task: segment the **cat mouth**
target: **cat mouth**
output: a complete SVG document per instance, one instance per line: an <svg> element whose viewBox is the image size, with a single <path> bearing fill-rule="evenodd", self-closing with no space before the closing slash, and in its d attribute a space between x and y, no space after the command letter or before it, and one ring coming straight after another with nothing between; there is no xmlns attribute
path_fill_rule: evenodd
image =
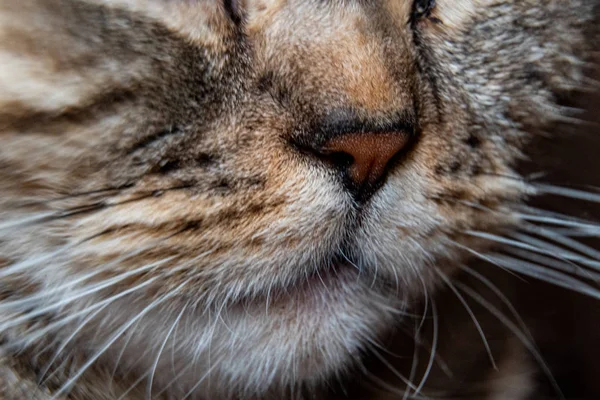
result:
<svg viewBox="0 0 600 400"><path fill-rule="evenodd" d="M330 264L325 268L317 269L306 277L306 279L299 285L301 286L305 285L313 289L319 286L327 287L335 282L344 282L350 279L359 280L361 279L361 271L359 267L349 261L343 262L338 261Z"/></svg>
<svg viewBox="0 0 600 400"><path fill-rule="evenodd" d="M288 307L292 307L298 310L303 309L314 311L331 300L339 297L343 293L348 293L350 287L369 286L367 274L360 267L349 261L335 261L307 273L293 282L283 286L267 288L267 292L252 299L255 305L264 307L265 303L269 307L278 305Z"/></svg>

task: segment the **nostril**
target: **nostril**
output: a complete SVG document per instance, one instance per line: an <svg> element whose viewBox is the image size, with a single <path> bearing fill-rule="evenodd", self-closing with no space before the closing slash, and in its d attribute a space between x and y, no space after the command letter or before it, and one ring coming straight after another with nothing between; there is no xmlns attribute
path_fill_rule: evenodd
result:
<svg viewBox="0 0 600 400"><path fill-rule="evenodd" d="M320 115L312 117L302 129L298 129L289 141L299 152L307 154L312 158L318 158L321 163L331 168L341 179L347 191L359 202L365 202L380 187L384 184L388 171L401 161L401 160L418 141L419 135L416 113L409 108L372 117L361 116L355 109L340 108L327 111Z"/></svg>
<svg viewBox="0 0 600 400"><path fill-rule="evenodd" d="M326 150L318 153L319 158L320 158L328 164L335 168L342 169L346 169L350 167L355 162L354 158L351 154L343 152L337 151L339 152L331 152Z"/></svg>
<svg viewBox="0 0 600 400"><path fill-rule="evenodd" d="M360 202L364 202L382 185L389 169L398 159L398 155L402 154L410 146L412 134L404 132L389 132L366 133L360 132L339 135L318 146L298 146L306 151L317 157L324 163L341 174L346 189Z"/></svg>
<svg viewBox="0 0 600 400"><path fill-rule="evenodd" d="M361 189L375 186L385 177L390 163L396 156L409 145L410 135L402 132L394 133L355 133L339 136L328 141L324 147L330 154L331 159L336 162L336 166L343 168L353 187Z"/></svg>

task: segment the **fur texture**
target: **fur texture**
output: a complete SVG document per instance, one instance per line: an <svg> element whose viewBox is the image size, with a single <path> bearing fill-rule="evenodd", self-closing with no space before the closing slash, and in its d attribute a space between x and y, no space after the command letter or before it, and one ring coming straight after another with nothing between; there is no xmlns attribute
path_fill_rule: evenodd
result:
<svg viewBox="0 0 600 400"><path fill-rule="evenodd" d="M0 324L7 378L20 375L53 398L101 400L123 398L290 398L316 396L327 382L353 375L373 344L408 321L423 305L424 299L454 277L463 261L490 248L491 238L521 225L521 201L538 190L514 172L532 141L554 123L572 118L560 103L566 95L585 86L586 58L598 37L590 34L597 4L589 0L442 0L421 16L410 1L247 0L242 2L142 0L1 0L0 13ZM345 188L343 174L305 150L322 144L347 126L372 126L411 131L412 143L390 166L386 181L366 198L358 198ZM531 360L521 361L523 344L503 343L504 369L519 375L509 395L503 392L508 374L481 372L482 396L492 399L521 399L530 394L527 373ZM429 393L425 379L405 387L407 396ZM418 371L425 378L432 370L425 361Z"/></svg>

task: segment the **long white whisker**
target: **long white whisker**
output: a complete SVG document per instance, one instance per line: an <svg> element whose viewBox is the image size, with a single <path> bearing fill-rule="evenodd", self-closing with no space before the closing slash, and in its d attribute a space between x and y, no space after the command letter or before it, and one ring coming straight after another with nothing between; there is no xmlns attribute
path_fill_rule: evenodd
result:
<svg viewBox="0 0 600 400"><path fill-rule="evenodd" d="M116 358L109 382L109 388L112 389L112 386L118 371L120 367L121 360L123 356L130 341L132 340L133 336L137 329L137 325L142 321L138 320L134 326L133 326L123 344L120 351ZM140 382L136 382L131 388L132 389L144 379L140 379ZM129 370L122 375L126 375L131 371ZM142 376L147 377L147 373ZM128 393L129 389L128 390L126 393Z"/></svg>
<svg viewBox="0 0 600 400"><path fill-rule="evenodd" d="M141 374L142 375L122 393L117 400L124 400L126 399L128 394L135 388L145 379L146 379L149 373L150 372L145 372L147 373Z"/></svg>
<svg viewBox="0 0 600 400"><path fill-rule="evenodd" d="M524 279L510 270L501 265L488 256L474 250L457 242L447 238L448 243L450 243L487 262L505 271L515 277L521 280L525 280Z"/></svg>
<svg viewBox="0 0 600 400"><path fill-rule="evenodd" d="M48 298L52 295L62 293L66 290L100 274L113 266L118 264L145 251L148 248L143 248L128 253L108 263L95 267L92 272L78 276L74 279L69 279L68 281L61 285L47 289L36 294L22 299L11 301L6 301L0 302L0 308L15 308L23 306L28 308L33 303L39 302L39 300ZM146 266L140 268L126 273L134 273L134 271L140 273L145 271ZM151 268L157 265L149 265L150 269ZM117 277L122 275L117 275Z"/></svg>
<svg viewBox="0 0 600 400"><path fill-rule="evenodd" d="M173 374L175 375L173 379L172 379L163 387L161 391L156 394L156 398L161 398L160 396L162 395L185 374L188 370L192 368L192 364L191 363L182 368L177 374Z"/></svg>
<svg viewBox="0 0 600 400"><path fill-rule="evenodd" d="M372 345L368 346L371 353L382 362L384 366L403 382L408 387L414 390L417 390L417 387L408 379L404 376L386 360L384 356L379 353L376 348Z"/></svg>
<svg viewBox="0 0 600 400"><path fill-rule="evenodd" d="M86 370L94 364L98 358L102 356L121 336L125 332L135 323L143 317L154 308L174 295L171 293L176 293L178 289L182 287L189 282L186 281L173 291L153 301L147 306L137 315L115 332L101 347L79 370L76 374L68 379L59 390L54 393L51 400L57 400L58 396L65 394L76 381L84 374Z"/></svg>
<svg viewBox="0 0 600 400"><path fill-rule="evenodd" d="M600 194L588 192L580 190L546 184L538 184L534 184L534 186L539 193L555 195L564 197L569 198L591 202L598 203L600 202Z"/></svg>
<svg viewBox="0 0 600 400"><path fill-rule="evenodd" d="M152 396L151 397L152 391L153 380L159 361L160 361L160 357L167 343L170 336L184 314L187 308L187 304L183 306L181 311L177 317L169 330L165 336L165 338L158 351L156 359L151 369L150 379L149 380L147 389L148 395L148 399L151 400Z"/></svg>
<svg viewBox="0 0 600 400"><path fill-rule="evenodd" d="M547 229L537 226L531 225L527 225L522 228L527 231L544 237L571 249L575 250L595 260L600 260L600 251L594 249L588 246L577 241L559 234Z"/></svg>
<svg viewBox="0 0 600 400"><path fill-rule="evenodd" d="M5 230L13 230L16 228L33 224L43 221L48 218L53 217L57 215L57 213L53 211L47 212L39 212L32 215L31 214L25 217L17 219L10 219L0 224L0 231Z"/></svg>
<svg viewBox="0 0 600 400"><path fill-rule="evenodd" d="M561 219L560 218L548 217L534 215L519 213L518 216L523 219L529 221L534 222L538 222L553 225L557 225L565 227L570 227L579 229L590 234L600 234L600 225L593 224L573 221Z"/></svg>
<svg viewBox="0 0 600 400"><path fill-rule="evenodd" d="M416 327L414 335L415 342L413 352L413 357L411 365L411 369L409 373L408 381L411 382L415 379L417 369L419 361L419 347L417 343L420 332L421 327ZM411 394L410 388L406 388L404 392L402 400L407 400Z"/></svg>
<svg viewBox="0 0 600 400"><path fill-rule="evenodd" d="M565 400L564 394L563 394L550 369L537 348L528 337L524 335L516 325L494 306L473 290L467 286L459 282L455 282L456 287L483 306L507 327L523 344L529 351L536 360L548 378L555 391L561 399Z"/></svg>
<svg viewBox="0 0 600 400"><path fill-rule="evenodd" d="M460 293L455 287L447 276L438 268L434 268L434 270L439 277L443 280L450 289L456 296L464 307L467 312L472 320L481 338L491 363L492 366L497 372L498 368L494 358L490 347L487 339L480 324L471 308L468 304L464 298Z"/></svg>
<svg viewBox="0 0 600 400"><path fill-rule="evenodd" d="M219 362L220 364L220 359L216 361L218 362L213 363L205 373L200 377L196 383L181 399L181 400L185 400L186 399L193 394L193 393L202 383L210 374L216 367Z"/></svg>
<svg viewBox="0 0 600 400"><path fill-rule="evenodd" d="M438 316L437 311L437 307L434 298L431 298L431 306L433 318L433 336L431 352L430 358L428 364L421 380L418 386L415 390L414 395L418 395L424 387L433 367L435 356L437 349L438 344L439 326Z"/></svg>
<svg viewBox="0 0 600 400"><path fill-rule="evenodd" d="M466 233L473 236L486 239L518 248L541 254L549 255L566 261L576 261L591 268L600 269L600 262L594 261L577 255L574 260L572 259L573 257L567 254L565 255L548 250L523 242L496 235L483 232L471 231L467 231Z"/></svg>
<svg viewBox="0 0 600 400"><path fill-rule="evenodd" d="M46 363L46 367L41 371L39 381L40 384L43 384L54 375L56 371L51 374L45 379L44 378L48 372L50 368L55 361L68 345L86 325L102 311L106 308L107 304L97 310L86 317L72 333L71 335L64 340L60 346L55 352L51 360Z"/></svg>
<svg viewBox="0 0 600 400"><path fill-rule="evenodd" d="M38 265L42 265L50 260L56 261L56 257L69 250L73 248L73 245L66 245L56 250L49 253L45 253L39 256L35 257L30 257L22 261L14 263L7 267L2 268L0 272L0 280L14 274L16 274L34 266Z"/></svg>
<svg viewBox="0 0 600 400"><path fill-rule="evenodd" d="M516 272L560 286L595 298L600 299L600 291L597 289L581 281L563 273L529 262L500 254L496 254L490 257L503 266Z"/></svg>
<svg viewBox="0 0 600 400"><path fill-rule="evenodd" d="M512 255L512 256L519 257L524 260L533 262L541 266L548 267L568 274L572 274L578 277L596 282L600 281L600 272L591 271L569 261L562 261L562 259L551 258L539 254L539 252L533 252L520 249L508 248L504 251Z"/></svg>
<svg viewBox="0 0 600 400"><path fill-rule="evenodd" d="M33 341L62 326L79 317L113 302L147 286L158 280L158 277L152 277L141 283L97 303L93 304L93 305L50 324L41 329L35 331L35 335L28 335L21 341Z"/></svg>
<svg viewBox="0 0 600 400"><path fill-rule="evenodd" d="M533 337L530 332L527 326L518 312L514 306L502 291L488 279L484 276L478 272L471 268L465 265L460 265L459 268L474 277L480 281L491 290L496 294L508 309L519 324L524 334L531 338Z"/></svg>
<svg viewBox="0 0 600 400"><path fill-rule="evenodd" d="M554 254L560 254L561 259L568 260L581 263L585 265L594 266L592 267L600 266L600 262L592 262L592 260L570 251L552 244L543 240L538 239L532 236L520 233L512 233L514 238L523 242L531 244Z"/></svg>
<svg viewBox="0 0 600 400"><path fill-rule="evenodd" d="M13 319L1 326L0 330L4 330L18 325L33 318L47 313L60 308L65 305L72 303L77 300L90 295L114 285L132 276L137 275L148 270L152 269L169 261L176 257L170 257L160 261L120 274L99 284L92 286L86 290L81 291L67 298L48 306L37 309L18 318Z"/></svg>

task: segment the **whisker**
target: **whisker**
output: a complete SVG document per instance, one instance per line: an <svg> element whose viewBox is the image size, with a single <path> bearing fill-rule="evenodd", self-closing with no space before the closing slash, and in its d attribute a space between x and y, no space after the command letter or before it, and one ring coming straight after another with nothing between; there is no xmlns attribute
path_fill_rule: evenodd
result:
<svg viewBox="0 0 600 400"><path fill-rule="evenodd" d="M571 251L555 245L544 240L539 239L533 236L522 233L515 232L512 235L516 240L520 240L526 243L529 243L538 247L538 248L546 250L555 254L560 254L564 259L576 262L586 262L590 261L589 259Z"/></svg>
<svg viewBox="0 0 600 400"><path fill-rule="evenodd" d="M5 330L14 327L35 317L40 316L74 302L74 301L98 292L102 290L110 287L130 277L152 269L169 261L176 257L172 256L162 260L121 274L90 287L62 300L48 306L37 309L17 318L9 320L11 321L0 326L0 330Z"/></svg>
<svg viewBox="0 0 600 400"><path fill-rule="evenodd" d="M119 396L117 400L123 400L127 399L127 395L135 388L145 379L147 379L149 372L147 372L143 374L132 384Z"/></svg>
<svg viewBox="0 0 600 400"><path fill-rule="evenodd" d="M411 365L411 369L409 373L408 381L411 382L415 379L418 365L419 361L419 347L417 343L420 332L421 327L416 327L414 335L415 342L413 352L413 356ZM403 395L402 400L407 400L411 394L410 388L407 388Z"/></svg>
<svg viewBox="0 0 600 400"><path fill-rule="evenodd" d="M112 386L115 381L116 375L118 370L120 366L121 360L126 350L126 349L133 337L133 335L137 329L138 325L142 320L138 320L134 326L133 326L124 342L114 363L114 365L109 382L109 389L112 389ZM130 370L128 370L121 374L125 376L129 374ZM132 389L140 383L142 379L130 388ZM142 376L147 377L147 373Z"/></svg>
<svg viewBox="0 0 600 400"><path fill-rule="evenodd" d="M546 376L549 380L555 392L561 399L566 400L564 395L552 373L542 356L539 350L531 340L526 336L521 331L517 326L493 305L472 289L465 285L459 282L455 282L456 287L487 309L493 315L505 325L523 344L527 348L543 371Z"/></svg>
<svg viewBox="0 0 600 400"><path fill-rule="evenodd" d="M598 272L590 271L572 262L562 262L556 259L540 255L539 252L532 252L519 249L507 248L505 251L516 257L520 257L521 259L531 261L539 265L557 270L568 274L572 274L580 278L586 279L595 282L600 281L600 273Z"/></svg>
<svg viewBox="0 0 600 400"><path fill-rule="evenodd" d="M171 387L188 371L192 368L192 364L190 363L183 368L176 374L174 373L175 376L156 394L156 398L161 398L162 395Z"/></svg>
<svg viewBox="0 0 600 400"><path fill-rule="evenodd" d="M95 268L93 272L81 275L75 279L69 280L63 284L54 288L46 289L42 292L27 297L22 299L10 301L0 301L0 309L5 308L30 307L31 303L35 303L42 299L47 299L52 295L62 293L66 290L78 284L90 279L111 267L118 264L147 250L148 248L144 247L127 253L108 263L106 263Z"/></svg>
<svg viewBox="0 0 600 400"><path fill-rule="evenodd" d="M59 396L66 393L77 380L84 374L86 370L94 364L121 336L125 332L135 323L142 318L149 312L157 306L172 297L172 293L176 292L180 288L189 282L186 281L173 291L153 301L134 317L115 332L87 362L80 368L78 372L67 380L52 396L51 400L57 400Z"/></svg>
<svg viewBox="0 0 600 400"><path fill-rule="evenodd" d="M492 366L498 372L498 368L492 353L489 343L477 318L471 308L468 304L464 298L452 283L448 277L440 269L436 267L434 271L446 284L459 300L469 315L473 322L481 338L487 353Z"/></svg>
<svg viewBox="0 0 600 400"><path fill-rule="evenodd" d="M208 369L198 380L192 387L181 399L181 400L185 400L186 399L193 394L193 393L202 383L212 372L216 367L221 360L220 358L217 362L213 363L212 364Z"/></svg>
<svg viewBox="0 0 600 400"><path fill-rule="evenodd" d="M598 232L600 229L600 224L592 221L588 221L572 216L566 215L552 211L540 209L529 206L517 206L518 210L522 211L519 215L522 219L533 222L544 223L550 225L554 225L577 228L587 231Z"/></svg>
<svg viewBox="0 0 600 400"><path fill-rule="evenodd" d="M515 247L543 254L555 256L565 260L576 261L592 268L600 268L600 262L596 261L568 252L558 254L552 251L523 242L484 232L474 231L467 231L466 233L471 235ZM557 249L554 245L553 250ZM525 235L525 240L528 240Z"/></svg>
<svg viewBox="0 0 600 400"><path fill-rule="evenodd" d="M419 274L419 279L422 285L423 290L424 294L424 300L423 313L421 317L420 318L420 322L417 328L417 330L419 333L422 329L426 320L427 313L429 308L430 297L425 280Z"/></svg>
<svg viewBox="0 0 600 400"><path fill-rule="evenodd" d="M588 256L593 259L600 260L600 251L594 249L584 244L572 239L559 234L548 229L543 228L539 226L531 225L527 225L521 228L528 232L533 233L546 238L552 240L557 243Z"/></svg>
<svg viewBox="0 0 600 400"><path fill-rule="evenodd" d="M555 195L568 198L586 201L588 202L599 203L600 201L600 194L586 191L568 188L554 185L546 184L535 184L534 186L540 194L544 194Z"/></svg>
<svg viewBox="0 0 600 400"><path fill-rule="evenodd" d="M0 280L16 274L34 266L42 265L50 260L56 261L56 257L60 256L61 254L66 252L74 247L76 245L66 245L56 250L49 253L45 253L39 256L35 257L30 257L22 261L17 262L5 267L0 270Z"/></svg>
<svg viewBox="0 0 600 400"><path fill-rule="evenodd" d="M380 388L386 391L390 394L399 396L403 396L403 399L408 397L405 397L410 394L409 389L402 389L394 387L380 378L376 375L369 372L368 377L374 384L379 385ZM411 396L411 400L430 400L430 397L426 397L422 395L417 395L415 396Z"/></svg>
<svg viewBox="0 0 600 400"><path fill-rule="evenodd" d="M450 239L446 239L448 243L455 245L455 246L464 250L475 256L480 259L489 263L499 268L520 280L525 281L522 277L510 270L501 265L488 256L475 250L461 244L455 241Z"/></svg>
<svg viewBox="0 0 600 400"><path fill-rule="evenodd" d="M429 359L428 364L422 378L418 386L414 391L414 395L420 394L420 393L424 387L433 367L435 357L435 353L437 352L439 329L439 323L438 319L437 308L434 298L431 298L431 306L433 318L433 336L431 354Z"/></svg>
<svg viewBox="0 0 600 400"><path fill-rule="evenodd" d="M9 219L1 223L0 224L0 231L7 230L11 230L17 227L22 226L26 226L40 222L45 220L55 215L55 212L49 211L47 212L37 212L33 215L29 215L25 217L17 219Z"/></svg>
<svg viewBox="0 0 600 400"><path fill-rule="evenodd" d="M526 243L497 235L476 231L467 231L466 233L473 236L486 239L513 247L551 256L566 261L577 268L580 268L570 261L576 261L591 268L600 269L600 262L594 261L581 256L573 256L566 254L558 253Z"/></svg>
<svg viewBox="0 0 600 400"><path fill-rule="evenodd" d="M78 327L72 332L70 336L64 339L59 347L55 352L53 356L39 374L38 384L42 385L50 379L55 375L56 371L52 373L46 378L45 377L49 370L56 360L68 345L87 324L101 312L105 309L107 305L105 305L86 317ZM44 352L46 350L42 350L40 353Z"/></svg>
<svg viewBox="0 0 600 400"><path fill-rule="evenodd" d="M367 339L371 345L367 345L370 352L395 376L401 380L408 387L414 390L418 389L414 384L397 370L390 362L386 360L384 356L379 353L374 347L372 340Z"/></svg>
<svg viewBox="0 0 600 400"><path fill-rule="evenodd" d="M594 298L600 299L600 291L597 289L583 282L568 275L540 265L515 258L499 254L495 254L492 258L493 259L507 268L519 273L554 284L561 287L590 296Z"/></svg>
<svg viewBox="0 0 600 400"><path fill-rule="evenodd" d="M148 400L152 400L152 392L153 380L158 364L160 360L160 357L173 331L181 319L185 312L187 307L187 304L183 306L181 311L177 317L169 330L165 336L165 338L159 349L157 353L156 359L151 369L151 372L147 388L148 396Z"/></svg>
<svg viewBox="0 0 600 400"><path fill-rule="evenodd" d="M558 225L564 227L569 227L584 231L585 232L592 235L600 235L600 225L596 225L559 219L555 218L545 217L523 214L518 214L520 218L521 218L527 221L536 222L554 225Z"/></svg>
<svg viewBox="0 0 600 400"><path fill-rule="evenodd" d="M502 174L487 172L483 172L479 175L507 179L525 183L536 189L538 195L542 194L555 195L565 197L573 198L586 201L598 202L600 188L590 185L586 185L574 184L566 182L562 182L558 184L550 182L541 182L538 180L547 174L544 172L537 172L525 177L517 175Z"/></svg>
<svg viewBox="0 0 600 400"><path fill-rule="evenodd" d="M114 203L109 203L105 201L100 201L95 203L78 206L50 213L50 216L46 213L37 217L27 218L15 221L8 221L0 226L0 231L9 229L13 230L18 228L29 227L69 218L80 215L116 207L126 204L131 203L156 196L152 193Z"/></svg>
<svg viewBox="0 0 600 400"><path fill-rule="evenodd" d="M145 287L148 286L158 280L158 277L154 277L117 294L75 313L69 315L69 316L48 325L41 329L36 330L34 335L28 334L27 331L24 338L20 339L20 342L31 342L51 332L55 329L63 326L67 323L84 315L88 314L88 313L113 302L121 298Z"/></svg>
<svg viewBox="0 0 600 400"><path fill-rule="evenodd" d="M83 197L114 192L122 192L123 190L132 188L135 185L131 184L126 185L110 187L80 192L76 192L44 200L28 203L25 205L41 205L50 204L55 202L62 201Z"/></svg>
<svg viewBox="0 0 600 400"><path fill-rule="evenodd" d="M515 239L530 243L538 247L546 250L555 254L560 254L564 259L576 262L580 262L583 264L593 262L593 265L600 264L600 262L591 260L581 255L548 242L526 234L516 232L512 234Z"/></svg>
<svg viewBox="0 0 600 400"><path fill-rule="evenodd" d="M514 306L502 291L488 279L484 276L478 272L471 268L465 265L459 265L459 268L477 279L490 289L503 303L509 310L517 322L520 326L524 335L533 338L527 326L522 318Z"/></svg>
<svg viewBox="0 0 600 400"><path fill-rule="evenodd" d="M138 191L139 196L112 203L108 201L112 198L108 195L102 199L95 202L80 205L56 211L43 212L38 212L34 215L25 217L17 220L8 220L0 225L0 231L10 229L35 225L67 218L91 212L107 209L149 198L160 196L167 192L188 189L193 185L178 185L170 187L153 189L149 191ZM83 197L87 195L113 191L119 192L131 186L132 185L119 188L111 188L79 193L41 201L26 204L29 205L47 205L59 201L79 197Z"/></svg>
<svg viewBox="0 0 600 400"><path fill-rule="evenodd" d="M60 259L59 257L72 250L76 255L79 247L90 240L98 237L104 233L100 233L95 233L76 242L67 244L62 246L56 250L49 253L43 253L42 255L34 257L29 257L11 264L9 266L3 267L0 271L0 280L9 276L18 274L33 267L44 265L50 260L56 265ZM143 251L154 248L157 243L152 243L127 253L122 256L122 260L124 260ZM129 237L129 235L122 235L121 240L125 239ZM161 242L160 241L152 241L154 242Z"/></svg>

